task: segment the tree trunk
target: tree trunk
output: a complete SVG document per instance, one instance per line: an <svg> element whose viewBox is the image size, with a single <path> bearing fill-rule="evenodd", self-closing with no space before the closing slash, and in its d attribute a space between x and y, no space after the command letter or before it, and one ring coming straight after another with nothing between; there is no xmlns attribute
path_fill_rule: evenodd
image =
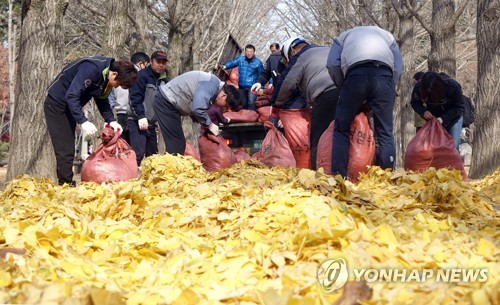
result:
<svg viewBox="0 0 500 305"><path fill-rule="evenodd" d="M187 7L194 4L188 2L178 1L169 7L169 14L174 22L171 26L169 33L169 47L168 51L169 55L168 71L171 78L179 75L185 72L193 70L193 59L194 29L197 24L194 14L195 8L191 7L189 12ZM183 130L187 140L196 147L198 147L198 140L200 125L187 116L182 119Z"/></svg>
<svg viewBox="0 0 500 305"><path fill-rule="evenodd" d="M432 27L433 31L430 35L431 45L431 49L428 58L428 67L430 71L441 72L447 73L450 77L455 78L456 70L455 32L455 24L449 24L450 20L455 12L454 0L433 0L432 21Z"/></svg>
<svg viewBox="0 0 500 305"><path fill-rule="evenodd" d="M413 51L414 37L414 24L412 15L407 12L403 4L401 2L401 9L403 13L399 18L399 31L398 35L399 41L399 45L402 56L404 68L404 72L399 83L399 97L396 101L395 110L394 129L397 153L396 167L404 167L404 158L407 145L414 135L414 113L410 104L413 87L412 77L414 73L414 55Z"/></svg>
<svg viewBox="0 0 500 305"><path fill-rule="evenodd" d="M26 174L33 176L47 176L55 180L55 157L46 125L43 107L47 93L46 89L49 83L60 70L62 63L64 43L63 18L68 4L67 0L34 0L30 1L23 1L23 7L21 21L21 31L16 89L17 96L12 124L11 143L7 176L8 182L19 175Z"/></svg>
<svg viewBox="0 0 500 305"><path fill-rule="evenodd" d="M496 0L479 0L477 3L477 34L478 62L477 87L477 97L476 102L477 114L475 119L474 138L472 145L472 159L470 173L471 178L480 178L495 171L500 165L500 150L498 147L498 140L500 132L500 106L498 90L499 86L498 76L500 75L500 58L498 50L498 43L500 40L499 28L498 5Z"/></svg>
<svg viewBox="0 0 500 305"><path fill-rule="evenodd" d="M130 31L131 39L129 45L130 50L130 54L137 52L144 52L150 55L153 50L149 50L147 39L147 31L146 31L148 19L148 10L147 1L141 0L130 0L130 13L134 22L132 31Z"/></svg>
<svg viewBox="0 0 500 305"><path fill-rule="evenodd" d="M8 63L9 67L8 71L9 89L9 117L12 118L14 113L15 95L15 84L14 80L15 74L15 36L16 32L15 31L15 26L12 22L13 17L12 14L12 10L13 0L9 0L9 6L8 29ZM12 132L12 125L10 123L9 132ZM4 122L2 117L2 123Z"/></svg>
<svg viewBox="0 0 500 305"><path fill-rule="evenodd" d="M128 14L127 16L128 6L128 0L108 0L108 16L112 16L107 19L106 30L106 42L103 46L103 55L113 57L118 60L123 58L125 55L125 41L127 36Z"/></svg>

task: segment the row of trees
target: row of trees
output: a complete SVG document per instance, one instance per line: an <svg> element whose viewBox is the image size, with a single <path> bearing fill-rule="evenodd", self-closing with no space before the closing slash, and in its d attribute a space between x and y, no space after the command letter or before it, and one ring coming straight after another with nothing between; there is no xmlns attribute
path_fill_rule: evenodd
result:
<svg viewBox="0 0 500 305"><path fill-rule="evenodd" d="M44 120L42 107L47 85L67 61L84 55L99 54L121 58L137 51L151 52L156 49L166 49L170 56L169 69L170 77L195 69L207 70L215 64L228 34L232 34L243 45L250 43L255 44L261 57L265 57L270 41L283 41L287 34L300 34L313 43L330 45L333 38L344 30L357 25L375 24L392 32L398 40L402 52L406 70L400 84L398 101L395 110L395 132L400 166L406 145L414 134L413 113L409 104L412 86L411 79L414 72L420 70L442 71L459 78L468 94L474 96L478 110L473 147L472 177L477 177L493 171L499 164L499 151L492 140L500 129L500 114L498 107L498 33L499 7L495 0L423 0L342 0L338 1L316 0L262 0L257 4L250 1L228 0L154 0L23 0L19 19L20 35L18 42L15 114L13 118L11 151L9 163L8 180L20 174L54 177L55 162ZM192 141L196 139L197 127L186 121L184 126Z"/></svg>

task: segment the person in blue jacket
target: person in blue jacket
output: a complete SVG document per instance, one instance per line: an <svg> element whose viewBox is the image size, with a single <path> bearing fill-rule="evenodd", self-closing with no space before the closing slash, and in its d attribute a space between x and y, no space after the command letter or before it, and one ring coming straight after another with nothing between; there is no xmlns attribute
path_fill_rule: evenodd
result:
<svg viewBox="0 0 500 305"><path fill-rule="evenodd" d="M56 158L58 183L61 185L66 183L74 186L72 167L75 153L75 134L76 124L79 124L85 135L94 135L97 131L96 126L86 118L82 108L93 98L102 117L115 131L123 128L116 122L108 100L108 96L112 89L121 86L126 89L133 86L137 77L136 69L132 63L124 60L116 61L112 58L97 56L90 56L78 59L66 65L53 81L48 88L48 94L44 103L44 111L49 133L55 153Z"/></svg>
<svg viewBox="0 0 500 305"><path fill-rule="evenodd" d="M252 86L256 81L263 69L263 64L261 60L255 56L255 47L250 44L245 47L245 56L241 56L234 59L223 65L223 70L238 67L239 78L238 83L241 103L244 109L256 110L255 102L257 97L257 95L250 90Z"/></svg>

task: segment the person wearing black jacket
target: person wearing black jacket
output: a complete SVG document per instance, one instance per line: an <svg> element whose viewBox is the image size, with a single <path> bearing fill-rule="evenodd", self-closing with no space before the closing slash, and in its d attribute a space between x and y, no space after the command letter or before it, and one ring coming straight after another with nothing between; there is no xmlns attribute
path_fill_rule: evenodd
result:
<svg viewBox="0 0 500 305"><path fill-rule="evenodd" d="M437 72L426 72L415 86L412 95L411 104L413 109L422 117L426 120L436 117L437 119L454 139L455 148L459 149L460 139L460 135L462 127L463 119L464 102L462 96L462 90L460 84L451 78L443 79Z"/></svg>
<svg viewBox="0 0 500 305"><path fill-rule="evenodd" d="M281 51L278 43L273 43L270 47L272 53L271 54L266 61L265 67L264 68L257 79L256 83L252 85L251 90L256 91L260 90L262 86L271 81L268 88L271 88L277 81L278 76L284 68L284 67L279 68L281 60Z"/></svg>
<svg viewBox="0 0 500 305"><path fill-rule="evenodd" d="M86 118L82 108L93 98L102 117L115 131L123 129L115 120L108 98L111 89L120 86L128 88L133 86L137 77L137 73L132 63L124 60L116 61L112 58L97 56L90 56L81 58L70 63L59 73L48 88L48 94L44 103L44 111L48 129L56 156L58 184L66 183L74 186L72 166L75 154L75 136L76 124L79 124L85 135L94 135L97 131L96 126Z"/></svg>
<svg viewBox="0 0 500 305"><path fill-rule="evenodd" d="M145 104L146 92L148 85L154 85L155 88L163 82L167 82L165 70L168 59L166 53L162 51L155 51L151 56L151 65L139 71L139 75L136 83L129 91L132 114L127 121L130 143L136 154L136 160L139 167L142 159L158 152L156 128L156 122L146 118Z"/></svg>

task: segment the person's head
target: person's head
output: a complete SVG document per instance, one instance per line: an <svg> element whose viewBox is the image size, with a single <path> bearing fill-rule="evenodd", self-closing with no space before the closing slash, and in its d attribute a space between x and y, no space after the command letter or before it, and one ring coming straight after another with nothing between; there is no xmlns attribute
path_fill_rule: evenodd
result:
<svg viewBox="0 0 500 305"><path fill-rule="evenodd" d="M425 72L420 71L418 72L416 72L413 76L413 83L416 84L422 77L424 73Z"/></svg>
<svg viewBox="0 0 500 305"><path fill-rule="evenodd" d="M300 37L291 37L284 42L282 51L282 55L285 57L286 61L288 61L301 50L303 46L307 45L307 43L304 38Z"/></svg>
<svg viewBox="0 0 500 305"><path fill-rule="evenodd" d="M130 61L140 70L146 68L150 63L150 58L146 53L142 52L137 52L131 55Z"/></svg>
<svg viewBox="0 0 500 305"><path fill-rule="evenodd" d="M108 79L110 85L114 88L116 88L120 86L124 89L129 89L135 84L138 74L133 63L127 60L120 60L118 61L114 61L111 65L109 70Z"/></svg>
<svg viewBox="0 0 500 305"><path fill-rule="evenodd" d="M254 57L255 53L255 47L253 45L249 44L246 46L245 47L245 55L248 59L252 59Z"/></svg>
<svg viewBox="0 0 500 305"><path fill-rule="evenodd" d="M439 76L440 75L442 79L447 80L447 79L451 79L451 77L447 74L444 72L439 72Z"/></svg>
<svg viewBox="0 0 500 305"><path fill-rule="evenodd" d="M229 106L232 110L236 110L239 106L240 102L240 97L238 89L232 85L226 83L216 96L214 101L212 103L220 107Z"/></svg>
<svg viewBox="0 0 500 305"><path fill-rule="evenodd" d="M423 75L420 81L420 89L419 93L422 100L426 103L432 105L437 105L442 104L442 100L445 95L445 82L438 73L434 72L427 72L423 74Z"/></svg>
<svg viewBox="0 0 500 305"><path fill-rule="evenodd" d="M151 59L151 68L157 73L162 73L166 70L166 66L168 59L168 58L165 52L161 51L156 51L152 54Z"/></svg>
<svg viewBox="0 0 500 305"><path fill-rule="evenodd" d="M276 43L272 43L270 46L270 49L272 53L279 52L280 50L280 46L279 44L275 42Z"/></svg>

